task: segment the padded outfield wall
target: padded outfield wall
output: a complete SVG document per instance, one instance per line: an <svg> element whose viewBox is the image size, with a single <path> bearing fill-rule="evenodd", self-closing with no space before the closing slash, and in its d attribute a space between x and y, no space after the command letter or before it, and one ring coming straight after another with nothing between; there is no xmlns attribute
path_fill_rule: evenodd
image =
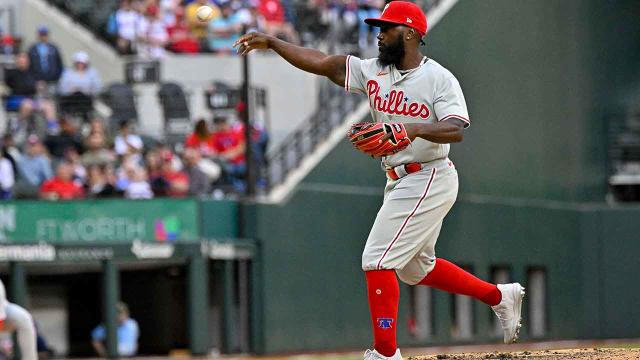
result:
<svg viewBox="0 0 640 360"><path fill-rule="evenodd" d="M607 113L624 110L637 85L640 54L638 7L635 1L495 1L460 1L427 37L426 52L458 76L466 96L473 124L466 132L465 142L452 146L452 156L461 176L460 197L444 225L437 247L438 255L471 267L479 276L488 277L495 266L508 269L512 278L526 283L527 270L543 268L546 274L546 331L542 338L633 337L640 331L640 312L630 306L640 297L640 291L623 283L640 270L640 264L634 256L640 249L636 240L638 207L610 207L605 204L605 139L603 118ZM264 258L264 288L262 350L269 352L321 349L363 348L371 342L364 276L360 269L360 252L382 199L383 177L376 162L356 152L344 141L308 176L287 203L279 205L257 205L245 208L248 221L244 236L261 239ZM403 286L399 333L401 346L462 341L451 337L451 298L438 292L434 299L434 335L427 340L413 340L406 326L408 304L407 288ZM500 341L491 335L489 308L475 304L473 337L463 342ZM531 338L525 327L523 337Z"/></svg>

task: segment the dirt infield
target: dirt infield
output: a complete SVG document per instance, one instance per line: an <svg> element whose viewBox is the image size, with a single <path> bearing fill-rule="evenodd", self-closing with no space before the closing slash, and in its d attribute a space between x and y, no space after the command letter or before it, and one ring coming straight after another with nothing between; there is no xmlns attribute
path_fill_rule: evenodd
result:
<svg viewBox="0 0 640 360"><path fill-rule="evenodd" d="M474 353L442 354L423 356L415 356L409 357L409 360L433 360L438 359L461 360L492 359L528 359L532 360L541 359L556 359L560 360L569 359L588 359L592 360L627 359L640 359L640 349L606 348L593 348L591 349L575 349L553 350L530 351L510 352Z"/></svg>

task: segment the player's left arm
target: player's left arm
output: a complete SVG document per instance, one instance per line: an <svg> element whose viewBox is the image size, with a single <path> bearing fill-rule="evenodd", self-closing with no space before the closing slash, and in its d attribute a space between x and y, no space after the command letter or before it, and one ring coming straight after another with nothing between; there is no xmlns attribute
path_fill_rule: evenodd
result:
<svg viewBox="0 0 640 360"><path fill-rule="evenodd" d="M405 124L407 135L411 141L418 137L434 143L446 144L460 142L464 139L464 129L470 125L469 117L465 99L460 85L457 79L451 73L447 72L440 76L436 77L435 94L433 104L434 113L437 120L433 123L417 123Z"/></svg>
<svg viewBox="0 0 640 360"><path fill-rule="evenodd" d="M418 137L434 143L446 144L451 143L462 142L464 135L465 121L453 117L442 121L431 124L425 123L404 123L407 133L407 135L411 141Z"/></svg>

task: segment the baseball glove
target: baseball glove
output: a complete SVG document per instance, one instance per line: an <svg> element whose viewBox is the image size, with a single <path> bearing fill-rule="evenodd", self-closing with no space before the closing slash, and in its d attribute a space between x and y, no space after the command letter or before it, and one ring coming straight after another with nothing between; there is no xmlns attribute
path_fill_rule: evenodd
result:
<svg viewBox="0 0 640 360"><path fill-rule="evenodd" d="M405 127L402 123L378 123L360 122L352 125L348 133L348 137L352 144L359 150L373 157L387 156L398 152L406 148L410 143ZM389 135L387 139L383 140L387 135Z"/></svg>

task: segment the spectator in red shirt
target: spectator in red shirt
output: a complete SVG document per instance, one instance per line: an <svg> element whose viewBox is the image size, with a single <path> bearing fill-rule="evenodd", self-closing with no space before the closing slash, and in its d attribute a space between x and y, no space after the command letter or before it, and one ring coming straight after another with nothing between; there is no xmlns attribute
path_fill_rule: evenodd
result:
<svg viewBox="0 0 640 360"><path fill-rule="evenodd" d="M245 140L242 132L232 128L228 122L226 117L219 116L214 118L214 123L216 128L211 140L213 147L216 151L218 157L224 161L228 162L235 165L244 165L245 159Z"/></svg>
<svg viewBox="0 0 640 360"><path fill-rule="evenodd" d="M217 117L213 119L216 129L213 135L212 142L215 149L216 149L218 158L222 161L223 168L228 182L232 184L236 191L243 192L245 187L244 179L246 172L245 149L245 143L244 134L237 129L233 129L228 123L226 117Z"/></svg>
<svg viewBox="0 0 640 360"><path fill-rule="evenodd" d="M161 158L162 163L161 168L161 175L168 185L166 195L170 197L183 197L187 195L189 191L189 178L184 172L175 170L172 165L173 155L170 151L163 151Z"/></svg>
<svg viewBox="0 0 640 360"><path fill-rule="evenodd" d="M280 0L261 0L259 4L259 9L260 13L264 18L264 20L270 23L274 23L281 24L285 22L285 11L283 6Z"/></svg>
<svg viewBox="0 0 640 360"><path fill-rule="evenodd" d="M299 38L292 24L288 23L285 18L285 10L280 0L260 0L258 8L259 13L261 14L265 22L265 32L269 35L281 38L285 38L286 40L295 44L299 44Z"/></svg>
<svg viewBox="0 0 640 360"><path fill-rule="evenodd" d="M73 181L73 166L63 160L58 166L56 170L56 176L48 180L42 184L40 192L41 198L51 200L67 200L84 198L84 192L82 186Z"/></svg>
<svg viewBox="0 0 640 360"><path fill-rule="evenodd" d="M198 149L203 157L211 157L216 154L216 150L212 142L213 136L208 127L206 120L201 118L196 122L194 130L187 138L184 145L188 148L194 148Z"/></svg>
<svg viewBox="0 0 640 360"><path fill-rule="evenodd" d="M179 53L198 53L200 50L200 46L198 40L191 33L189 28L186 23L184 15L184 7L178 6L175 13L176 20L174 24L168 27L167 31L169 35L169 50Z"/></svg>

